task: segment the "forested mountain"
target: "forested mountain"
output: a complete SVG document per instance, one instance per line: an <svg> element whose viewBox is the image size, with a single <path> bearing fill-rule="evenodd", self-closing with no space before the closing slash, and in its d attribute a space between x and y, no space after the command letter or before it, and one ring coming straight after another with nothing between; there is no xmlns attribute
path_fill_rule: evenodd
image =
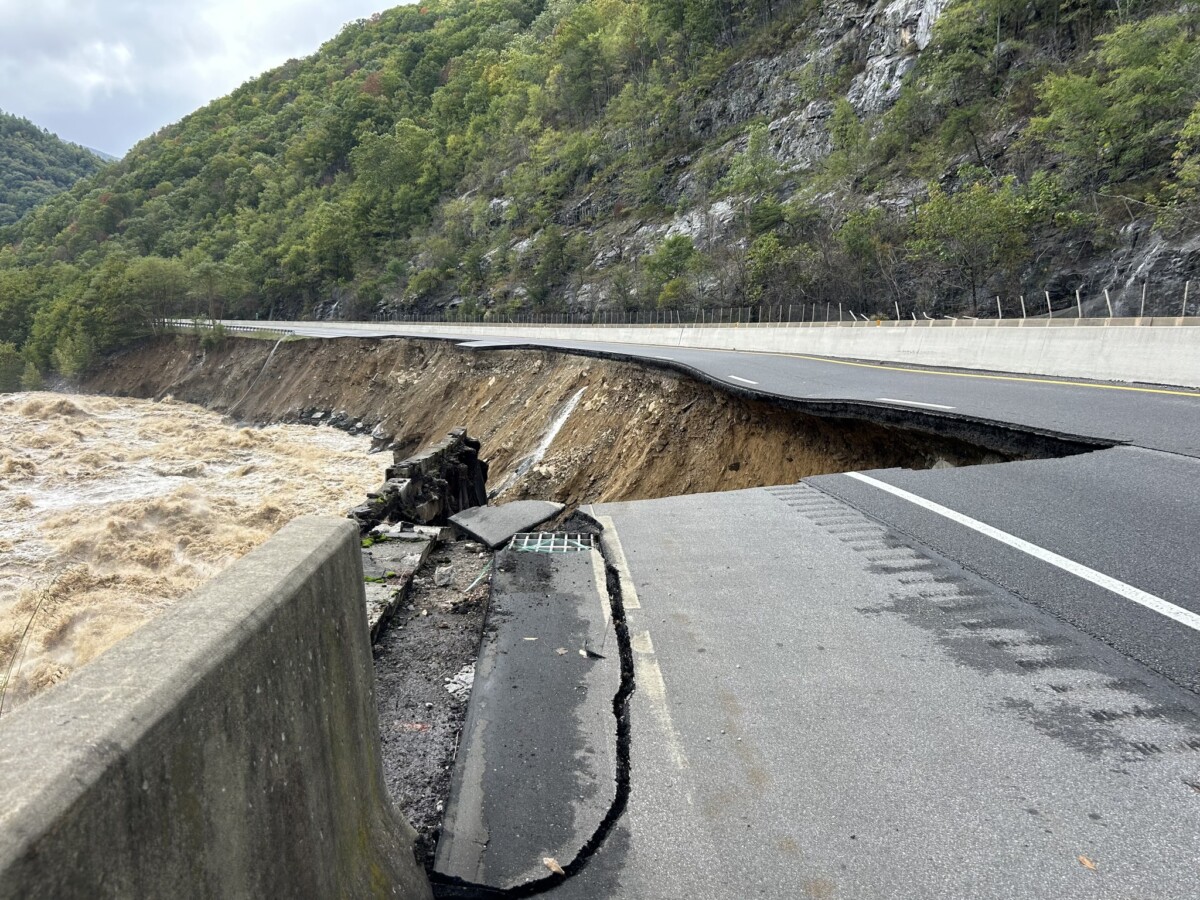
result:
<svg viewBox="0 0 1200 900"><path fill-rule="evenodd" d="M290 61L137 145L128 155L0 232L0 334L39 368L72 372L165 312L253 316L362 316L418 309L471 317L542 311L802 304L904 315L995 309L996 294L1011 312L1022 294L1061 306L1110 291L1117 306L1127 310L1149 279L1151 305L1173 303L1183 280L1200 273L1200 7L1152 0L839 0L431 0L351 24L310 59Z"/></svg>
<svg viewBox="0 0 1200 900"><path fill-rule="evenodd" d="M56 136L26 120L0 111L0 226L12 224L40 202L68 188L81 178L96 172L105 163L98 155L82 147L62 141Z"/></svg>

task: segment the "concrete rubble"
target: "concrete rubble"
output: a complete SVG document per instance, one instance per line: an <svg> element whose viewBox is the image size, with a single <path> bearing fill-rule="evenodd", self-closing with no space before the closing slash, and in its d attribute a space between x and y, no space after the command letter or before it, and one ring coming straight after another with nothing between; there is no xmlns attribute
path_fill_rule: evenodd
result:
<svg viewBox="0 0 1200 900"><path fill-rule="evenodd" d="M360 530L364 535L383 523L410 522L425 526L445 524L449 517L464 509L487 504L486 482L489 464L479 457L480 443L470 438L464 428L457 428L436 445L403 460L398 460L386 470L386 482L368 495L368 501L350 512L350 517L359 523Z"/></svg>
<svg viewBox="0 0 1200 900"><path fill-rule="evenodd" d="M515 534L529 530L551 519L563 511L564 504L548 501L523 500L490 507L480 506L463 511L449 518L452 524L467 535L483 543L493 550L507 543Z"/></svg>

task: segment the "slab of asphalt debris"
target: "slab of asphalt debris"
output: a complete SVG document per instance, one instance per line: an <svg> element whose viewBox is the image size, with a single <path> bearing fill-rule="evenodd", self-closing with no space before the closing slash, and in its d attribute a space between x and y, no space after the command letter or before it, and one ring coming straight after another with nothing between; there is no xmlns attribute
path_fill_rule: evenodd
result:
<svg viewBox="0 0 1200 900"><path fill-rule="evenodd" d="M384 602L392 607L374 645L376 688L385 783L396 808L418 831L417 856L430 868L443 817L459 735L465 715L487 604L492 553L474 541L421 542L414 539L388 540L363 548L366 574L382 568L382 574L409 566L411 555L423 555L426 564L417 572L366 584L368 592L394 591Z"/></svg>
<svg viewBox="0 0 1200 900"><path fill-rule="evenodd" d="M519 500L497 506L480 506L464 510L451 517L450 521L465 533L493 549L505 546L515 534L529 531L556 516L564 510L564 504L547 501L531 500Z"/></svg>
<svg viewBox="0 0 1200 900"><path fill-rule="evenodd" d="M603 561L589 534L516 535L510 546L497 554L488 619L435 864L435 875L500 889L519 887L570 865L603 822L616 796L617 736L612 701L620 686L620 652L612 625Z"/></svg>
<svg viewBox="0 0 1200 900"><path fill-rule="evenodd" d="M363 540L362 554L368 622L371 639L374 643L397 608L406 600L415 574L427 562L441 530L427 528L420 531L401 531L398 525L395 531L374 532Z"/></svg>

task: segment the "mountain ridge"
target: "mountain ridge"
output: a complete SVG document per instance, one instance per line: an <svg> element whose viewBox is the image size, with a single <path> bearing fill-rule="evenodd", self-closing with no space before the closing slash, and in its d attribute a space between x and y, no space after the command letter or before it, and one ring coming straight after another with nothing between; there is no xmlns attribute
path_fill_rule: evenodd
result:
<svg viewBox="0 0 1200 900"><path fill-rule="evenodd" d="M1184 282L1200 275L1200 55L1196 4L1099 4L1065 0L922 0L814 2L699 0L437 0L352 23L308 59L289 61L136 145L129 155L0 233L0 338L21 346L38 367L71 372L165 313L279 317L364 317L421 311L468 319L542 310L588 318L600 309L842 304L868 315L1017 314L1019 296L1102 311L1107 289L1120 312L1135 314L1147 280L1150 311L1177 309Z"/></svg>
<svg viewBox="0 0 1200 900"><path fill-rule="evenodd" d="M0 110L0 226L12 224L36 205L68 188L78 180L97 171L106 162L101 155L89 149L62 139L24 118Z"/></svg>

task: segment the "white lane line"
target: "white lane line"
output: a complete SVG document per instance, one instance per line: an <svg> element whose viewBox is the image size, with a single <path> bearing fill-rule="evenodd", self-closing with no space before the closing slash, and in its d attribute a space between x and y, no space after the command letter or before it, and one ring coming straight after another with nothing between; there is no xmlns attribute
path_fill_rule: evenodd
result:
<svg viewBox="0 0 1200 900"><path fill-rule="evenodd" d="M877 402L885 402L947 410L952 410L957 407L952 406L923 402L908 400L903 400L891 398L876 398Z"/></svg>
<svg viewBox="0 0 1200 900"><path fill-rule="evenodd" d="M760 383L751 380L734 375L727 375L727 379L738 381L750 385L756 386Z"/></svg>
<svg viewBox="0 0 1200 900"><path fill-rule="evenodd" d="M1169 618L1194 630L1200 631L1200 616L1165 600L1098 571L922 497L860 473L845 473L850 477L906 500L1032 556Z"/></svg>

